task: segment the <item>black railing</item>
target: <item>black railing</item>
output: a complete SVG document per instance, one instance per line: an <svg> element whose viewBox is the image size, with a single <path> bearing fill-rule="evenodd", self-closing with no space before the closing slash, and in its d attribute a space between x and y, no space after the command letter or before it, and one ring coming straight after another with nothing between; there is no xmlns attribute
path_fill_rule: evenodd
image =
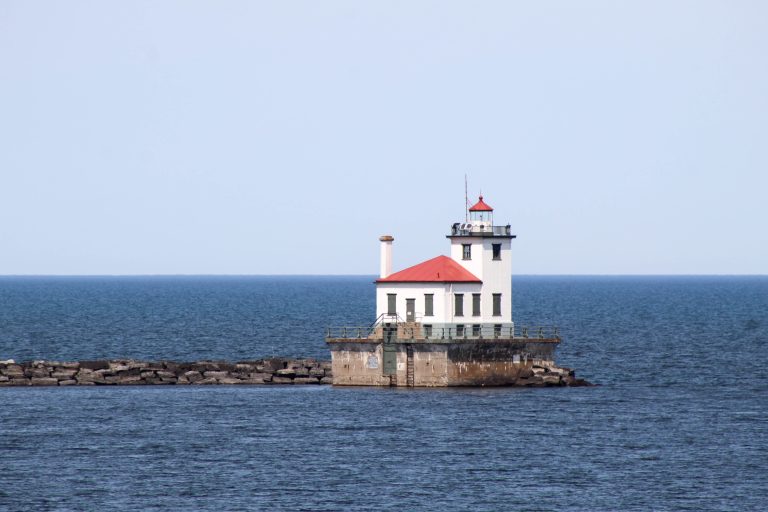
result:
<svg viewBox="0 0 768 512"><path fill-rule="evenodd" d="M507 339L511 338L532 339L560 339L559 327L553 326L526 326L504 327L496 325L478 324L468 324L461 326L442 327L419 324L412 325L392 324L392 328L397 328L397 338L402 340L415 339L435 341L463 339ZM383 339L383 328L380 324L373 327L328 327L325 334L327 339Z"/></svg>
<svg viewBox="0 0 768 512"><path fill-rule="evenodd" d="M457 223L452 225L451 230L451 236L468 236L482 234L491 234L495 236L511 236L511 225L499 226L493 226L488 224L484 225L473 225L469 223Z"/></svg>

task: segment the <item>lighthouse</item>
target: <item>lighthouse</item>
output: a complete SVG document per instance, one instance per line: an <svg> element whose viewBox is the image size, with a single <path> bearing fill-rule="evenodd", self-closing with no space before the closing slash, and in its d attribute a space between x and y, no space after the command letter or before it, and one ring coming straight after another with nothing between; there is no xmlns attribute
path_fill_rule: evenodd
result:
<svg viewBox="0 0 768 512"><path fill-rule="evenodd" d="M510 385L518 382L533 365L553 365L555 348L560 342L559 330L553 326L516 327L512 315L512 241L517 237L511 233L511 224L494 225L494 210L481 195L469 210L465 221L451 224L446 236L450 243L448 255L441 255L392 273L393 235L380 236L380 272L376 281L376 317L369 326L328 328L325 338L331 349L334 381L337 385L442 386Z"/></svg>
<svg viewBox="0 0 768 512"><path fill-rule="evenodd" d="M382 273L376 281L377 319L386 322L405 323L425 337L499 336L513 331L512 306L511 241L516 237L510 233L510 226L493 226L493 208L480 197L476 204L469 208L469 222L452 224L447 237L450 241L449 256L441 255L392 274L383 270L391 267L392 236L380 237L382 247Z"/></svg>

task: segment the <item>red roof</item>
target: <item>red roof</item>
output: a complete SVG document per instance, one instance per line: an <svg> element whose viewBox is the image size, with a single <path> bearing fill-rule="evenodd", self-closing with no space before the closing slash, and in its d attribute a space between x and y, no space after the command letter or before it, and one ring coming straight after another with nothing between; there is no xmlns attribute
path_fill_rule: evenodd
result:
<svg viewBox="0 0 768 512"><path fill-rule="evenodd" d="M376 283L401 282L476 282L478 283L483 282L459 264L449 257L442 255L392 274L385 278L377 279Z"/></svg>
<svg viewBox="0 0 768 512"><path fill-rule="evenodd" d="M479 196L479 201L473 206L469 208L469 211L493 211L493 208L487 204L483 201L483 195Z"/></svg>

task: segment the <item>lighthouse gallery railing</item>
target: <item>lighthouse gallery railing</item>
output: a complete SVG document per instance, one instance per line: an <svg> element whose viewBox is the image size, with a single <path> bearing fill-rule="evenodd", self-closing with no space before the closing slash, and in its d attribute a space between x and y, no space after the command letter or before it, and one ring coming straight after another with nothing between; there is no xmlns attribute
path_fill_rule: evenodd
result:
<svg viewBox="0 0 768 512"><path fill-rule="evenodd" d="M477 324L468 324L463 326L443 327L433 327L423 324L411 324L393 323L391 329L397 329L397 339L427 340L434 342L456 340L508 339L512 338L527 339L560 339L559 327L554 326L527 326L503 327L495 325ZM357 327L353 326L341 327L327 327L325 335L326 339L369 339L374 340L383 339L384 328L383 324L378 324L372 327Z"/></svg>

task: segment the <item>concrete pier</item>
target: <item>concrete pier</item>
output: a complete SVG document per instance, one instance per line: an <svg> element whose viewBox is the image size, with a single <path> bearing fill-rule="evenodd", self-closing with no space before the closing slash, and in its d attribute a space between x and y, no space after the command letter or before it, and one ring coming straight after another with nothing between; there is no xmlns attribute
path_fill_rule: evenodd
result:
<svg viewBox="0 0 768 512"><path fill-rule="evenodd" d="M556 366L554 362L555 349L560 343L560 337L540 338L505 337L474 338L452 337L436 339L408 335L408 331L399 326L391 330L391 337L381 330L375 330L362 337L326 337L332 356L333 384L338 385L420 387L474 386L569 386L588 385L585 381L576 378L573 370ZM345 332L356 332L352 329Z"/></svg>

